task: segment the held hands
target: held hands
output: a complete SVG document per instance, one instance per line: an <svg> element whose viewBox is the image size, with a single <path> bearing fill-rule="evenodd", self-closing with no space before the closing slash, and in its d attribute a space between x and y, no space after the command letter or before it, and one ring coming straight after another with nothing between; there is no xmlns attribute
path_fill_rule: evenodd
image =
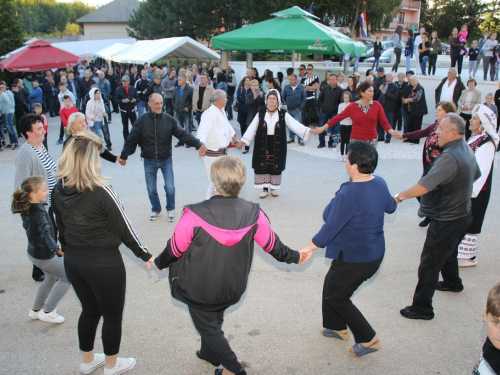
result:
<svg viewBox="0 0 500 375"><path fill-rule="evenodd" d="M237 149L240 150L243 148L244 144L241 140L240 142L238 142L234 144Z"/></svg>
<svg viewBox="0 0 500 375"><path fill-rule="evenodd" d="M311 128L310 133L318 135L323 133L325 130L325 126L321 126L323 127L317 127L316 129L312 129Z"/></svg>
<svg viewBox="0 0 500 375"><path fill-rule="evenodd" d="M299 265L303 265L311 258L314 253L314 250L312 250L306 247L307 248L304 248L299 251L300 255Z"/></svg>
<svg viewBox="0 0 500 375"><path fill-rule="evenodd" d="M126 164L126 160L121 159L118 155L116 160L120 163L119 164L122 166L125 166Z"/></svg>
<svg viewBox="0 0 500 375"><path fill-rule="evenodd" d="M400 133L396 131L391 135L395 138L398 139L403 139L403 135Z"/></svg>
<svg viewBox="0 0 500 375"><path fill-rule="evenodd" d="M151 271L151 264L155 265L154 264L154 260L156 259L153 255L149 260L145 262L146 264L146 268L147 266L148 271Z"/></svg>
<svg viewBox="0 0 500 375"><path fill-rule="evenodd" d="M203 144L199 149L199 156L201 157L205 156L207 149L207 147Z"/></svg>

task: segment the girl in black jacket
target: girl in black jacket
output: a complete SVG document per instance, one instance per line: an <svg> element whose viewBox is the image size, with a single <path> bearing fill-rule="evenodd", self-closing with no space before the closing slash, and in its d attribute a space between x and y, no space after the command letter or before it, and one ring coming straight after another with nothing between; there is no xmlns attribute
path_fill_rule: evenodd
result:
<svg viewBox="0 0 500 375"><path fill-rule="evenodd" d="M44 206L48 192L47 185L44 178L40 176L34 176L25 179L20 187L16 189L13 195L11 208L13 213L20 213L28 240L28 255L31 261L44 272L45 276L44 280L38 289L37 296L28 316L32 319L55 323L62 323L66 319L57 313L56 306L71 286L67 279L62 259L55 255L64 256L56 243L52 222Z"/></svg>

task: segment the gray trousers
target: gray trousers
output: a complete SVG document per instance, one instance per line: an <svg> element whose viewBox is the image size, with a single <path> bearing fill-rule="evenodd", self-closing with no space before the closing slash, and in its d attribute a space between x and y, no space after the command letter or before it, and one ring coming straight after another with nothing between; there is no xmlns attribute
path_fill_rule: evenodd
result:
<svg viewBox="0 0 500 375"><path fill-rule="evenodd" d="M475 78L476 73L477 71L477 66L478 62L476 61L469 61L469 77Z"/></svg>
<svg viewBox="0 0 500 375"><path fill-rule="evenodd" d="M35 310L43 309L49 312L53 311L59 302L64 296L70 287L70 283L67 279L62 258L55 256L53 258L44 260L34 258L28 255L33 264L42 269L46 277L39 287L35 301L32 308Z"/></svg>

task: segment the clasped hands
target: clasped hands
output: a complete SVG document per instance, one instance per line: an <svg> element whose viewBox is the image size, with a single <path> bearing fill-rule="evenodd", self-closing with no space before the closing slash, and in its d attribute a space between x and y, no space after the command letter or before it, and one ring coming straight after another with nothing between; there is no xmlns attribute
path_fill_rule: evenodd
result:
<svg viewBox="0 0 500 375"><path fill-rule="evenodd" d="M317 127L316 129L312 129L311 128L310 133L318 135L323 133L326 129L325 130L325 126L328 127L328 125L325 125L321 127Z"/></svg>
<svg viewBox="0 0 500 375"><path fill-rule="evenodd" d="M126 164L126 160L122 159L118 156L117 155L116 161L118 161L121 166L125 166Z"/></svg>

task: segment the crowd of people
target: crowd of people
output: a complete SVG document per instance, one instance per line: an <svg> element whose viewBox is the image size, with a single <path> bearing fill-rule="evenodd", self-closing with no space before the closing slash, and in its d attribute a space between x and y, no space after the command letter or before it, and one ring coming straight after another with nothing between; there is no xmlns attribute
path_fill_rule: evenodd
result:
<svg viewBox="0 0 500 375"><path fill-rule="evenodd" d="M82 355L80 372L88 375L103 365L105 375L123 374L136 366L135 358L118 358L125 298L125 269L118 247L123 243L150 267L170 268L171 296L188 305L190 316L202 339L197 357L219 367L214 374L247 374L221 330L225 310L239 301L246 288L255 242L280 262L304 264L318 247L327 247L326 257L334 260L325 278L322 303L323 319L322 335L347 342L351 331L356 343L348 352L356 358L380 351L382 345L375 331L350 299L356 290L378 271L385 254L384 213L393 213L404 200L419 197L421 226L429 226L418 271L418 281L412 304L400 311L404 318L429 320L435 318L431 299L436 291L460 292L464 289L458 268L477 266L478 241L491 193L493 162L499 144L497 110L500 92L486 94L485 103L473 77L464 85L454 67L435 89L436 123L422 130L423 115L427 114L426 93L415 72L386 73L383 67L367 71L363 82L358 73L348 77L328 72L322 83L314 72L314 64L300 65L298 75L290 67L283 76L267 70L261 78L256 69L248 69L240 80L230 66L224 71L214 64L182 68L150 66L119 71L106 65L59 72L59 82L48 70L41 85L46 88L39 98L38 78L33 78L31 94L20 78L11 87L36 99L25 102L16 122L19 135L26 139L16 157L12 212L21 214L28 241L28 255L33 264L33 279L42 282L28 315L32 319L61 324L65 320L55 307L72 285L82 307L78 328L79 345ZM227 156L230 146L242 150L242 158L252 149L253 184L260 192L259 198L278 197L287 160L287 144L308 142L311 134L319 135L319 148L340 148L340 162L344 162L350 180L342 185L323 213L324 225L305 248L296 252L282 243L258 204L238 198L247 177L246 166L239 158ZM157 186L158 169L163 174L168 222L175 221L175 189L172 162L173 136L178 140L176 147L195 148L203 159L209 183L205 201L186 206L164 251L156 257L149 252L129 220L118 197L101 171L100 158L124 165L140 146L151 209L150 221L157 220L163 213ZM403 138L411 145L424 138L422 178L410 188L392 197L383 178L373 175L378 163L377 142L391 143L391 137ZM495 286L489 296L486 311L488 334L479 366L492 366L498 371L499 338L495 331L500 315L500 286ZM64 149L61 158L55 163L48 153L44 112L62 117L58 141ZM119 157L112 154L108 124L114 111L122 115L124 145ZM104 353L94 353L95 335L101 316L104 320L102 337ZM241 133L240 140L230 122L236 111ZM0 82L1 95L12 95ZM9 134L17 135L10 121ZM11 137L11 148L19 145Z"/></svg>

